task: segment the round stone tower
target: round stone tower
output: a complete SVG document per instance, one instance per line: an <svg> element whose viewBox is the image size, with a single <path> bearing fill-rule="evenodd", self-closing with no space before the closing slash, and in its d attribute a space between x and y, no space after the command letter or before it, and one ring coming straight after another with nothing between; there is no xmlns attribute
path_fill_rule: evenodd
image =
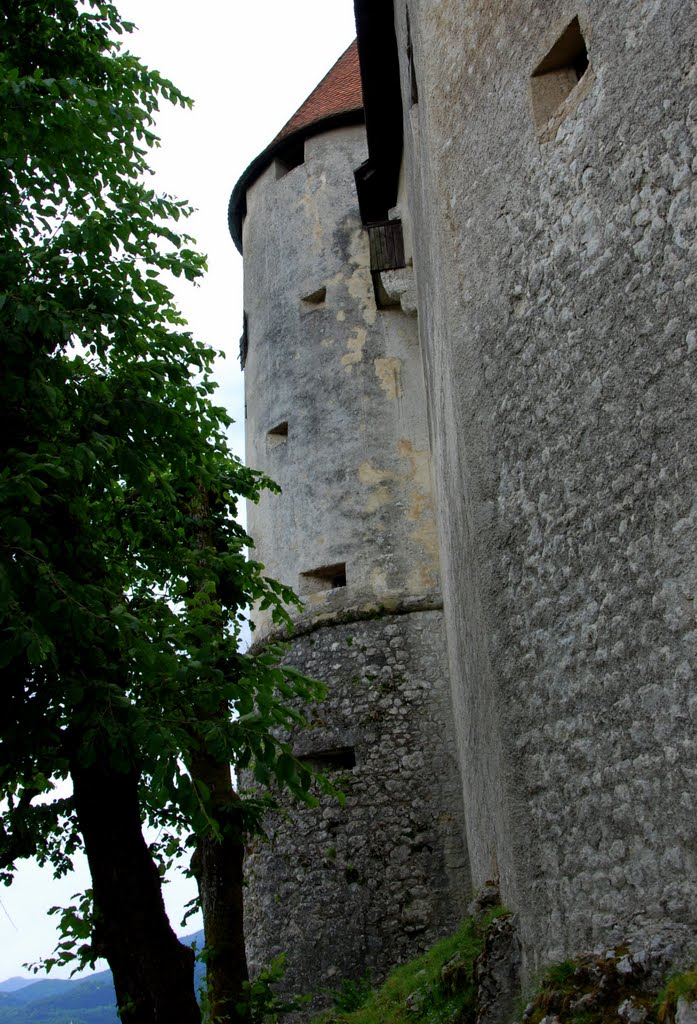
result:
<svg viewBox="0 0 697 1024"><path fill-rule="evenodd" d="M247 460L279 483L283 491L249 508L249 529L268 574L293 587L303 599L287 660L328 684L328 699L312 711L312 729L295 737L297 755L335 775L347 798L344 808L325 800L318 809L294 808L271 824L271 843L258 845L250 854L246 929L250 962L254 970L282 951L288 955L288 986L313 993L337 987L342 978L381 977L391 965L411 956L458 924L470 895L461 792L455 754L443 636L437 537L433 513L427 414L415 309L410 302L409 261L397 220L365 228L359 212L353 174L367 157L356 44L350 47L268 148L252 163L235 187L230 204L230 231L245 260L245 322L240 355L245 369ZM271 622L262 610L255 614L257 646L273 635Z"/></svg>

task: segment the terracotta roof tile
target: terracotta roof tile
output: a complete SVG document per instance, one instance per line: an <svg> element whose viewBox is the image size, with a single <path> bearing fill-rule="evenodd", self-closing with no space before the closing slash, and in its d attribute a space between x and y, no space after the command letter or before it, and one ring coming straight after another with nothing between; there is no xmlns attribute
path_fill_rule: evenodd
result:
<svg viewBox="0 0 697 1024"><path fill-rule="evenodd" d="M355 39L344 53L274 139L271 145L274 145L292 134L326 118L351 111L362 109L363 103L357 41Z"/></svg>
<svg viewBox="0 0 697 1024"><path fill-rule="evenodd" d="M242 252L242 222L246 209L246 191L269 164L276 154L292 136L303 138L333 126L363 122L363 103L357 41L354 41L272 141L250 164L237 182L233 190L228 209L228 221L231 234L237 248Z"/></svg>

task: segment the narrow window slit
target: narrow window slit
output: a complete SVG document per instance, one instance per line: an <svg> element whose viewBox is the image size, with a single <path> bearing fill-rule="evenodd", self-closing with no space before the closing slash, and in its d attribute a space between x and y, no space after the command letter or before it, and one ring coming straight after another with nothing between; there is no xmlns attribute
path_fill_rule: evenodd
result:
<svg viewBox="0 0 697 1024"><path fill-rule="evenodd" d="M298 589L300 594L309 594L341 588L347 586L345 563L336 563L300 573Z"/></svg>
<svg viewBox="0 0 697 1024"><path fill-rule="evenodd" d="M266 436L267 440L267 444L270 449L278 446L287 442L288 436L288 421L283 421L268 431Z"/></svg>
<svg viewBox="0 0 697 1024"><path fill-rule="evenodd" d="M304 143L302 140L286 147L274 162L276 180L279 180L295 168L303 164L305 159L304 148Z"/></svg>
<svg viewBox="0 0 697 1024"><path fill-rule="evenodd" d="M303 296L302 301L309 305L319 305L325 303L327 287L323 286L307 295Z"/></svg>
<svg viewBox="0 0 697 1024"><path fill-rule="evenodd" d="M589 67L589 59L586 45L577 16L569 24L533 72L531 78L531 89L534 120L538 129L543 128L551 117L560 107L584 75Z"/></svg>
<svg viewBox="0 0 697 1024"><path fill-rule="evenodd" d="M355 751L353 747L346 746L312 752L298 757L298 760L312 768L322 771L342 771L354 769L356 762Z"/></svg>
<svg viewBox="0 0 697 1024"><path fill-rule="evenodd" d="M406 15L407 43L407 62L410 81L410 107L418 104L418 87L415 69L409 12L407 8Z"/></svg>
<svg viewBox="0 0 697 1024"><path fill-rule="evenodd" d="M248 319L246 311L243 315L243 327L242 334L240 338L239 349L239 356L241 368L244 371L248 353Z"/></svg>

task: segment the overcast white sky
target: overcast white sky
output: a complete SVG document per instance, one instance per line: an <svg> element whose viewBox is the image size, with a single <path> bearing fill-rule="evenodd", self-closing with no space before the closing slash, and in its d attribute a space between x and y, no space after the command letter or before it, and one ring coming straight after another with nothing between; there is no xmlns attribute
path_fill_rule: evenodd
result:
<svg viewBox="0 0 697 1024"><path fill-rule="evenodd" d="M158 124L163 145L151 161L157 171L156 188L190 200L198 211L188 228L210 260L206 283L195 289L183 283L177 297L194 333L228 356L218 364L219 402L226 405L237 422L233 436L238 452L242 456L243 396L237 354L242 322L242 262L227 231L227 204L232 187L251 159L266 146L354 38L353 0L160 0L115 0L124 17L140 26L128 47L152 67L157 68L195 100L194 112L164 111ZM90 885L84 867L75 876L56 882L48 871L27 863L11 888L0 890L0 980L26 972L21 965L52 953L56 940L55 919L47 917L49 907L68 903L72 894ZM194 894L183 882L175 881L164 890L172 922L177 928L183 905ZM197 930L201 922L189 921L185 932ZM50 976L68 976L64 970Z"/></svg>

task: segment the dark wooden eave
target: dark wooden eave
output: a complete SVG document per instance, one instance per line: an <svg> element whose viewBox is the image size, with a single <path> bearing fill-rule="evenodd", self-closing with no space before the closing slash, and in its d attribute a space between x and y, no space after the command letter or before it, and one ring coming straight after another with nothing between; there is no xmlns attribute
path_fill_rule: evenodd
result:
<svg viewBox="0 0 697 1024"><path fill-rule="evenodd" d="M393 0L355 0L355 10L369 158L356 172L356 181L360 211L364 224L373 223L387 220L388 211L396 204L402 155L403 141L402 107L398 53L394 22Z"/></svg>
<svg viewBox="0 0 697 1024"><path fill-rule="evenodd" d="M284 153L309 137L331 129L363 122L363 110L354 110L336 114L311 124L279 141L275 141L261 153L250 163L237 182L233 190L228 207L228 225L233 240L239 252L242 253L242 226L246 211L246 194L248 189L272 162L277 157L283 159Z"/></svg>
<svg viewBox="0 0 697 1024"><path fill-rule="evenodd" d="M357 43L354 39L295 113L271 142L250 164L235 185L228 208L228 221L231 234L238 249L242 252L242 226L246 210L248 189L275 158L289 163L291 167L297 165L297 155L307 137L343 126L363 123L363 105Z"/></svg>

